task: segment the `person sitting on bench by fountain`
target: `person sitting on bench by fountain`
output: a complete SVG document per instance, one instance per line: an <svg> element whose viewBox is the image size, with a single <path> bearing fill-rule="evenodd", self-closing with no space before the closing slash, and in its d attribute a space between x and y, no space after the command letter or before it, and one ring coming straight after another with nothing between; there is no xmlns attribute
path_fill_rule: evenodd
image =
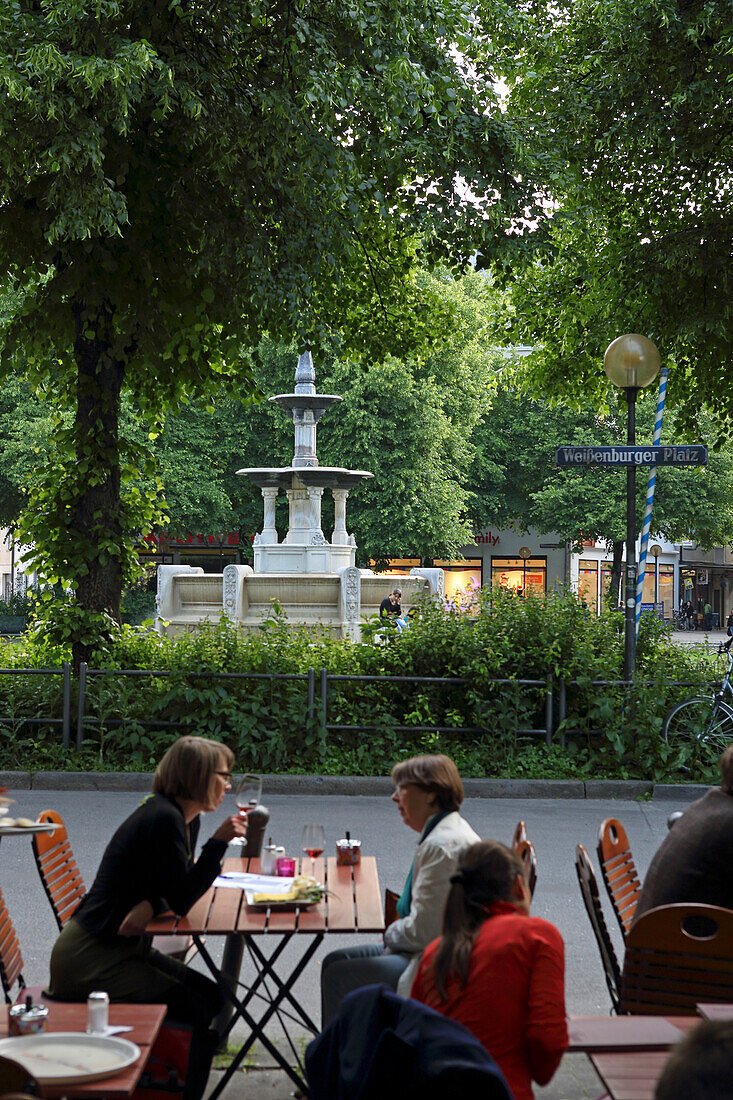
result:
<svg viewBox="0 0 733 1100"><path fill-rule="evenodd" d="M399 632L410 627L407 619L402 616L401 597L401 590L395 587L386 598L381 602L379 610L380 618L393 622Z"/></svg>

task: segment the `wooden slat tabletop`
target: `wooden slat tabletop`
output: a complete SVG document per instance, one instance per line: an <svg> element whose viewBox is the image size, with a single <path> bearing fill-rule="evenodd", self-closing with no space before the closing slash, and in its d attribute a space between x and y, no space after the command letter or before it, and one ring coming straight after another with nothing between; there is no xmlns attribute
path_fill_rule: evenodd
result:
<svg viewBox="0 0 733 1100"><path fill-rule="evenodd" d="M207 934L224 934L236 929L240 910L244 903L243 891L236 889L217 888L208 918L207 929Z"/></svg>
<svg viewBox="0 0 733 1100"><path fill-rule="evenodd" d="M242 891L228 888L212 888L195 904L187 915L179 920L172 914L157 917L147 925L149 934L196 933L207 935L272 933L277 934L300 933L358 932L379 933L384 931L384 918L375 857L364 857L357 867L338 867L335 857L315 860L315 878L325 883L328 894L325 901L311 908L296 908L285 910L249 908L246 904ZM235 858L224 860L224 871L260 871L259 860ZM310 873L310 861L305 859L305 873Z"/></svg>
<svg viewBox="0 0 733 1100"><path fill-rule="evenodd" d="M357 930L356 919L356 911L354 901L354 876L351 867L343 866L338 866L335 857L328 857L327 862L327 881L329 893L327 900L329 931L352 932ZM360 872L366 864L367 860L363 859L359 867Z"/></svg>
<svg viewBox="0 0 733 1100"><path fill-rule="evenodd" d="M698 1017L628 1016L570 1017L568 1021L569 1040L568 1053L616 1053L636 1051L668 1050L683 1038L686 1033L700 1021Z"/></svg>
<svg viewBox="0 0 733 1100"><path fill-rule="evenodd" d="M150 1047L159 1033L166 1011L166 1005L109 1004L109 1021L111 1025L132 1025L133 1031L124 1033L121 1037L137 1044L141 1050L141 1057L134 1065L122 1072L95 1082L60 1086L43 1085L43 1094L51 1100L60 1096L87 1098L107 1097L111 1100L125 1100L133 1093L148 1057ZM49 1011L47 1026L48 1032L86 1032L87 1007L85 1003L75 1004L46 1001ZM0 1037L7 1036L7 1014L0 1014Z"/></svg>
<svg viewBox="0 0 733 1100"><path fill-rule="evenodd" d="M298 910L298 931L303 932L320 932L327 923L326 904L325 900L312 908ZM301 874L313 875L318 883L326 883L326 861L320 857L313 861L311 870L311 860L307 858L301 859Z"/></svg>
<svg viewBox="0 0 733 1100"><path fill-rule="evenodd" d="M382 932L385 926L382 902L377 874L376 862L373 858L363 861L354 877L356 910L358 930L362 932Z"/></svg>
<svg viewBox="0 0 733 1100"><path fill-rule="evenodd" d="M729 1003L702 1003L697 1005L697 1009L701 1017L710 1020L729 1020L733 1019L733 1004Z"/></svg>
<svg viewBox="0 0 733 1100"><path fill-rule="evenodd" d="M613 1100L653 1100L656 1083L671 1053L667 1052L647 1052L600 1054L590 1055L590 1060Z"/></svg>

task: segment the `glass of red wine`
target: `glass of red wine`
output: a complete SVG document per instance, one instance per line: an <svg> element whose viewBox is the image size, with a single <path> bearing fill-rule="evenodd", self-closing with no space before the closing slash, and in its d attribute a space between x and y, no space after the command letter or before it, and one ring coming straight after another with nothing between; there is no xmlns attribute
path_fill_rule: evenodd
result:
<svg viewBox="0 0 733 1100"><path fill-rule="evenodd" d="M246 818L251 810L255 808L260 802L262 793L262 780L260 776L251 774L243 774L240 779L235 789L235 798L239 815ZM246 838L234 838L232 844L246 844Z"/></svg>
<svg viewBox="0 0 733 1100"><path fill-rule="evenodd" d="M323 826L315 823L306 823L303 828L302 839L301 845L303 852L309 856L311 860L311 874L313 874L315 859L321 855L325 846L325 835Z"/></svg>

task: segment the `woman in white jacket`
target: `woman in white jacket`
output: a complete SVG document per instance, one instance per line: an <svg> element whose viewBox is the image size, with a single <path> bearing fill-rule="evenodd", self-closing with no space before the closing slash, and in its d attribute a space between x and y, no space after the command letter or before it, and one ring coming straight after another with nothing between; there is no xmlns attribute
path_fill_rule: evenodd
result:
<svg viewBox="0 0 733 1100"><path fill-rule="evenodd" d="M464 796L463 786L455 763L445 755L414 757L396 765L390 773L396 788L392 796L405 824L420 834L416 854L397 908L398 917L386 930L383 944L332 951L323 961L321 979L323 1027L337 1014L342 999L348 993L367 984L385 983L404 996L408 996L424 948L441 933L443 913L452 875L463 850L480 839L459 812Z"/></svg>

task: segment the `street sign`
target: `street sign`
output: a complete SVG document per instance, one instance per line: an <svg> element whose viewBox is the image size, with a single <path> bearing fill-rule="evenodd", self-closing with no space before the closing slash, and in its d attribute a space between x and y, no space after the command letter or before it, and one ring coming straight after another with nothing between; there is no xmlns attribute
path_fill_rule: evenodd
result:
<svg viewBox="0 0 733 1100"><path fill-rule="evenodd" d="M682 445L646 446L616 445L618 446L562 446L557 448L555 463L557 467L584 465L609 466L705 465L708 461L708 448L704 445Z"/></svg>

